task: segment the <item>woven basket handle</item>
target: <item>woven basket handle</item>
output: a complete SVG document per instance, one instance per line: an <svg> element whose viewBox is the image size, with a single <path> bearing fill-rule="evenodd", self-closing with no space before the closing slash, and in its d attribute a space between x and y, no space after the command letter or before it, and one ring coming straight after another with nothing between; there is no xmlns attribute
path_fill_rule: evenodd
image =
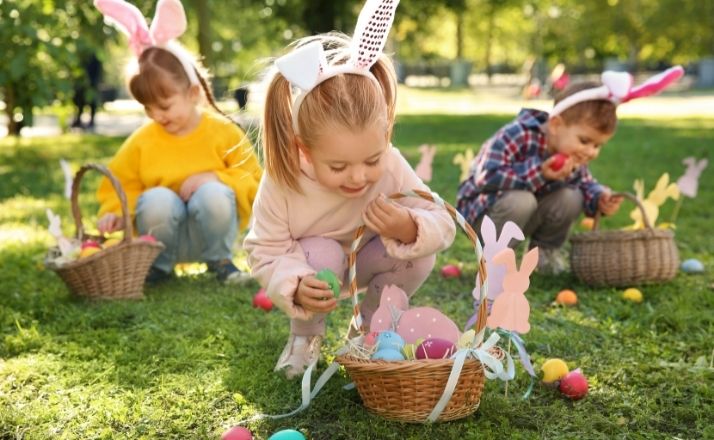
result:
<svg viewBox="0 0 714 440"><path fill-rule="evenodd" d="M76 229L76 236L80 241L84 241L85 235L84 228L82 222L78 199L81 179L88 170L94 170L99 172L106 176L110 181L119 198L121 207L124 226L123 228L124 234L122 242L127 243L131 241L133 231L131 221L129 214L126 196L119 182L106 166L98 164L90 163L82 166L76 173L72 183L71 200L71 207Z"/></svg>
<svg viewBox="0 0 714 440"><path fill-rule="evenodd" d="M475 325L475 330L477 334L485 327L488 313L487 308L487 301L485 301L487 272L486 271L486 263L481 244L476 233L470 225L454 207L443 200L435 193L419 190L414 190L401 193L390 194L388 198L394 200L409 197L421 198L445 208L455 222L466 234L473 245L478 262L478 273L481 289L481 299L477 319ZM361 322L359 305L356 293L357 289L356 272L357 249L363 237L366 226L362 224L355 232L348 259L349 271L349 291L353 305L353 318L350 325L356 325L360 334L364 334L364 327Z"/></svg>
<svg viewBox="0 0 714 440"><path fill-rule="evenodd" d="M612 196L622 196L627 199L633 202L639 209L641 213L643 221L647 229L654 229L641 202L636 196L630 193L624 192L617 192L612 194ZM592 230L594 231L598 229L600 219L602 215L599 209L595 214L593 226Z"/></svg>

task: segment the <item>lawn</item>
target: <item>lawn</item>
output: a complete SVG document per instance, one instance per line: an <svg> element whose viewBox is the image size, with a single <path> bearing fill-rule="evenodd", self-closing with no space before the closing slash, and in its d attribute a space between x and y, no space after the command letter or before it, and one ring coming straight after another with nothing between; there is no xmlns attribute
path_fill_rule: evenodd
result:
<svg viewBox="0 0 714 440"><path fill-rule="evenodd" d="M280 312L265 313L250 306L257 284L243 288L223 287L206 274L186 275L163 286L147 289L144 301L90 302L72 297L55 274L42 268L43 254L51 243L44 211L48 206L63 217L65 233L73 233L68 203L62 196L63 180L58 160L65 157L75 167L86 161L106 162L122 139L69 135L56 138L0 141L0 375L0 439L63 439L216 438L236 421L261 413L281 414L300 405L299 380L289 381L271 372L288 334L287 320ZM430 425L393 423L367 413L355 390L342 389L349 381L343 371L334 377L306 410L288 419L256 421L248 425L258 439L284 428L295 428L311 439L620 438L714 438L713 312L714 308L714 181L711 167L702 174L698 198L683 200L675 234L682 259L697 258L709 269L704 275L680 274L670 283L642 287L646 301L638 305L621 300L621 290L589 288L569 275L554 277L535 275L527 295L531 304L531 331L524 337L536 369L549 357L563 358L571 368L580 367L589 378L591 389L586 399L572 403L545 386L537 385L528 400L521 400L529 379L520 366L506 398L502 382L488 382L477 413L459 421ZM676 179L685 171L680 161L686 156L710 157L714 144L714 119L625 120L592 168L598 179L618 190L631 190L635 178L644 178L649 190L664 171ZM432 188L449 201L454 199L459 172L451 162L453 154L477 146L509 118L502 116L461 116L413 115L400 118L394 140L413 164L418 161L417 145L425 142L438 144ZM453 247L439 256L438 264L465 261L467 274L459 280L444 280L435 272L414 298L417 305L435 305L461 325L470 315L474 263L468 240L460 235ZM328 340L322 352L329 361L340 344L351 309L346 303L329 319ZM96 221L93 194L99 176L88 174L83 185L82 209L87 223ZM581 303L569 309L552 306L554 295L564 287L576 290ZM603 224L608 229L628 224L628 207ZM667 220L674 205L670 200L660 216Z"/></svg>

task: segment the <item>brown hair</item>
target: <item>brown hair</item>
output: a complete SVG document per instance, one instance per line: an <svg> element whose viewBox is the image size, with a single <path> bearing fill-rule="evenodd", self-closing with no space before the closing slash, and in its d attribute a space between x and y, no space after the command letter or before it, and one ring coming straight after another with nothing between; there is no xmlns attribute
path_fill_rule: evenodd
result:
<svg viewBox="0 0 714 440"><path fill-rule="evenodd" d="M377 122L384 122L390 139L394 122L396 101L396 77L392 63L386 56L382 55L370 70L381 86L378 90L370 78L356 74L339 74L321 83L306 95L300 106L297 122L301 139L308 149L323 130L337 126L356 131ZM280 184L301 193L298 181L300 170L297 136L292 125L292 96L290 82L282 75L276 72L268 87L263 118L262 133L266 172ZM327 34L298 40L296 47L315 41L322 41L328 60L334 65L344 64L349 57L349 38L343 35Z"/></svg>
<svg viewBox="0 0 714 440"><path fill-rule="evenodd" d="M144 105L151 105L168 98L176 93L187 91L192 84L182 64L176 56L168 50L158 47L150 47L143 51L138 60L139 70L128 79L128 87L131 94L137 101ZM230 120L228 116L217 107L211 88L207 73L197 60L192 60L193 67L205 96L212 108Z"/></svg>
<svg viewBox="0 0 714 440"><path fill-rule="evenodd" d="M603 133L609 134L614 132L617 124L616 105L608 100L588 100L574 105L566 109L559 115L567 125L585 123ZM554 104L558 103L564 99L580 91L600 87L600 83L592 81L573 83L556 95Z"/></svg>

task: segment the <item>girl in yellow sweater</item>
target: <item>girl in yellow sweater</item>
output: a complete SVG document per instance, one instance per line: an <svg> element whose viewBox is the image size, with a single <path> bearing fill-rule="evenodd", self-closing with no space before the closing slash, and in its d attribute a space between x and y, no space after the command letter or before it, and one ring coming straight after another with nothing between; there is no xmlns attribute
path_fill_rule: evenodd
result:
<svg viewBox="0 0 714 440"><path fill-rule="evenodd" d="M95 6L119 28L129 36L129 42L138 58L137 71L128 79L128 87L133 97L142 104L151 121L138 129L126 140L109 164L109 168L121 183L126 194L129 208L139 234L151 234L165 245L165 249L155 261L147 277L147 282L154 283L169 279L177 262L204 261L221 282L240 282L249 278L232 263L232 249L238 229L247 225L262 171L249 140L241 129L228 118L201 107L203 97L218 112L211 90L196 61L174 39L183 33L186 24L184 11L179 0L159 0L150 31L138 9L122 0L95 0ZM108 179L104 178L97 193L100 204L98 228L103 234L123 228L119 200Z"/></svg>

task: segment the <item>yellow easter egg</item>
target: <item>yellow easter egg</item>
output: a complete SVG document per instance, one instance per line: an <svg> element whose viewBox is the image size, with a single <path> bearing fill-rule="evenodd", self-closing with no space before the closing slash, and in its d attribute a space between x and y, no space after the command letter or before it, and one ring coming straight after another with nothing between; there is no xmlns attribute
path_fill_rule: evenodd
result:
<svg viewBox="0 0 714 440"><path fill-rule="evenodd" d="M641 291L635 288L628 288L623 292L622 297L623 299L637 303L641 303L643 300L643 295Z"/></svg>
<svg viewBox="0 0 714 440"><path fill-rule="evenodd" d="M545 361L541 367L541 369L543 372L543 383L552 383L559 380L567 374L569 373L569 369L567 365L563 360L557 358L553 358Z"/></svg>
<svg viewBox="0 0 714 440"><path fill-rule="evenodd" d="M102 249L98 247L95 247L91 246L93 247L87 247L81 250L79 254L79 258L85 258L95 254L99 252L101 252Z"/></svg>
<svg viewBox="0 0 714 440"><path fill-rule="evenodd" d="M122 241L121 240L120 238L108 238L103 244L104 248L108 248L118 244Z"/></svg>

